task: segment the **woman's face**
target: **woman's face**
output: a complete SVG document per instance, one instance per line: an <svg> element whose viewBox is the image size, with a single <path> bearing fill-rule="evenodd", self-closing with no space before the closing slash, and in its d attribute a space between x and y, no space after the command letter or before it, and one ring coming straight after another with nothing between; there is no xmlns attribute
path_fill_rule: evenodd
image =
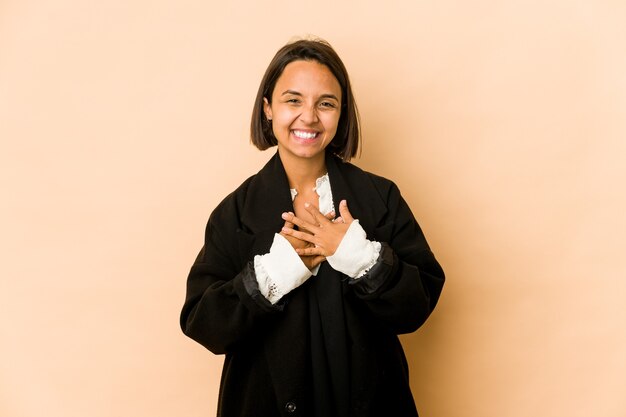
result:
<svg viewBox="0 0 626 417"><path fill-rule="evenodd" d="M340 117L341 105L341 88L339 82L327 67L315 61L307 61L299 60L288 64L277 81L271 99L271 103L264 97L264 110L267 117L272 120L272 126L273 132L278 142L278 146L281 157L306 159L317 158L324 158L324 151L335 135Z"/></svg>

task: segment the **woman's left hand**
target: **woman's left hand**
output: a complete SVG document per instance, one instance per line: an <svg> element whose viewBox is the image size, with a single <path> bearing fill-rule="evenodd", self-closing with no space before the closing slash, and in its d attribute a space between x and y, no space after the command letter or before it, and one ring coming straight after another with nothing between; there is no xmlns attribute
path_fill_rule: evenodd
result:
<svg viewBox="0 0 626 417"><path fill-rule="evenodd" d="M305 256L320 255L326 257L330 256L334 254L353 220L354 220L349 211L345 200L342 200L339 205L340 216L333 221L327 218L312 204L306 203L305 207L317 223L317 225L302 219L290 213L283 213L282 218L287 221L292 223L297 226L302 231L297 231L291 228L283 228L281 233L292 236L303 241L308 242L314 245L313 247L301 248L295 249L299 256Z"/></svg>

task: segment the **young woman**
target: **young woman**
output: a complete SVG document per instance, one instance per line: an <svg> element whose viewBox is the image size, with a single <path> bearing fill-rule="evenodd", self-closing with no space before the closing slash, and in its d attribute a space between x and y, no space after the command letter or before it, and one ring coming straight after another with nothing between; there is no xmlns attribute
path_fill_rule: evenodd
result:
<svg viewBox="0 0 626 417"><path fill-rule="evenodd" d="M360 138L357 108L345 67L331 46L323 41L300 40L279 49L263 77L254 106L251 127L252 143L262 150L277 146L277 151L266 166L226 197L209 217L204 245L190 271L180 324L185 334L216 354L226 354L219 395L218 416L321 416L418 416L409 386L407 363L397 335L415 331L435 308L445 277L410 210L394 183L347 163L357 153Z"/></svg>

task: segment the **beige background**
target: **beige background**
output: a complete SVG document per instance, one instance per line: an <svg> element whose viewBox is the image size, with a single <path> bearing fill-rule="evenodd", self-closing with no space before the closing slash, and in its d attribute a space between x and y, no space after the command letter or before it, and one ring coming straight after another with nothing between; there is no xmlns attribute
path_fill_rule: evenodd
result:
<svg viewBox="0 0 626 417"><path fill-rule="evenodd" d="M247 143L249 116L260 77L276 50L293 36L313 33L332 41L351 73L362 116L365 149L357 165L397 181L449 277L437 310L423 329L402 339L410 359L412 384L420 412L424 417L626 416L625 233L626 181L626 3L619 1L508 1L304 2L286 1L262 2L158 1L0 0L0 370L0 415L4 417L213 416L222 360L183 336L177 324L188 270L200 247L205 222L214 206L245 178L258 170L273 152L259 152Z"/></svg>

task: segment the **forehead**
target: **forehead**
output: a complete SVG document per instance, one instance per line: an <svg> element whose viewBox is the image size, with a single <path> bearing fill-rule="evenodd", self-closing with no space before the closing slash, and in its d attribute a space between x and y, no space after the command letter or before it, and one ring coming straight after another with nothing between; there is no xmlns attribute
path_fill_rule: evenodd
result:
<svg viewBox="0 0 626 417"><path fill-rule="evenodd" d="M338 81L328 67L316 61L309 61L300 60L289 63L284 69L275 86L273 95L281 95L284 91L291 90L296 91L304 95L310 95L333 94L339 98L341 95L341 87Z"/></svg>

